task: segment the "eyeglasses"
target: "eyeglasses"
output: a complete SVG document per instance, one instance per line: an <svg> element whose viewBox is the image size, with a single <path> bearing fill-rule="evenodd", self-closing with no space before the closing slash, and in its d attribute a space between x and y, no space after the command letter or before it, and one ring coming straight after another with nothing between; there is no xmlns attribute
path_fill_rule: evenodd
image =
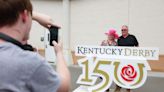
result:
<svg viewBox="0 0 164 92"><path fill-rule="evenodd" d="M121 31L128 31L126 29L122 29Z"/></svg>

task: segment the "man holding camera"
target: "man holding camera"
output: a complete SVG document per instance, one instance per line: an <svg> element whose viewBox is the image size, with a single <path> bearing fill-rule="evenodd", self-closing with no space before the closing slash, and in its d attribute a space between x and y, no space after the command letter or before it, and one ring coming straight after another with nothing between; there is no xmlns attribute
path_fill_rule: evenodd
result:
<svg viewBox="0 0 164 92"><path fill-rule="evenodd" d="M56 52L57 62L57 72L55 72L53 68L49 65L47 61L38 54L30 51L24 50L22 45L24 41L28 40L32 22L32 19L37 20L37 16L33 15L33 11L32 6L30 0L0 0L0 32L1 36L0 41L0 68L1 66L0 73L0 92L67 92L69 91L70 79L70 75L63 56L62 50L62 46L61 42L57 43L55 41L53 42L55 51Z"/></svg>

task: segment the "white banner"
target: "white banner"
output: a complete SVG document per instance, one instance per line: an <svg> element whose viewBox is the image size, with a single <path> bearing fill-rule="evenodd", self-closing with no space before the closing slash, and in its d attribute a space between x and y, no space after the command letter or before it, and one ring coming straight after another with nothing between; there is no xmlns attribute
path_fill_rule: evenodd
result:
<svg viewBox="0 0 164 92"><path fill-rule="evenodd" d="M113 46L115 47L111 46L86 46L80 45L82 46L77 46L75 50L75 52L76 56L80 56L95 57L111 58L120 59L129 59L140 60L144 59L149 60L158 60L159 58L159 50L158 48L144 47L125 47Z"/></svg>

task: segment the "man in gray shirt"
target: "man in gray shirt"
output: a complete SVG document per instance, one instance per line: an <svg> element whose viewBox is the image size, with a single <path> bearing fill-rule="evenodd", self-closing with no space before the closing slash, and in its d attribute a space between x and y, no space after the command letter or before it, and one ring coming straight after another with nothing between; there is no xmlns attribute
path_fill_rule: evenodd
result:
<svg viewBox="0 0 164 92"><path fill-rule="evenodd" d="M54 40L54 46L56 54L57 60L57 71L56 73L50 65L49 65L47 61L38 54L34 52L28 51L23 50L21 47L15 44L9 42L3 39L0 39L0 88L0 92L68 92L70 83L70 75L63 56L62 50L62 46L61 42L57 43ZM0 0L0 33L4 34L12 38L21 43L22 43L27 40L28 40L32 22L32 6L30 0Z"/></svg>

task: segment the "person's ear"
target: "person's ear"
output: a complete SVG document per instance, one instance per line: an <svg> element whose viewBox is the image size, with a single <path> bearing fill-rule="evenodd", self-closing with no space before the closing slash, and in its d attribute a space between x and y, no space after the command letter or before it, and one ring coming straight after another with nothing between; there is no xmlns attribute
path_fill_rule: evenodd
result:
<svg viewBox="0 0 164 92"><path fill-rule="evenodd" d="M27 20L29 16L29 15L27 10L24 10L20 15L23 23L25 23Z"/></svg>

